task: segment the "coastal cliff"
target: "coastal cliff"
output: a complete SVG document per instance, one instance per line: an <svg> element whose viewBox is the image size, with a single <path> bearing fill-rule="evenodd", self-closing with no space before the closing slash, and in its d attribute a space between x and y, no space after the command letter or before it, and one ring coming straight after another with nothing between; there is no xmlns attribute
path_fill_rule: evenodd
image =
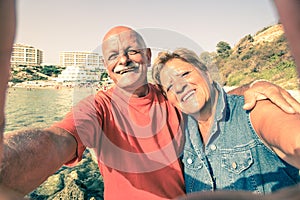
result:
<svg viewBox="0 0 300 200"><path fill-rule="evenodd" d="M86 149L82 161L77 165L71 168L67 167L63 167L53 175L48 178L45 182L34 191L30 193L27 197L33 200L78 200L99 200L103 199L103 190L104 190L102 178L99 172L97 164L93 159L91 153Z"/></svg>

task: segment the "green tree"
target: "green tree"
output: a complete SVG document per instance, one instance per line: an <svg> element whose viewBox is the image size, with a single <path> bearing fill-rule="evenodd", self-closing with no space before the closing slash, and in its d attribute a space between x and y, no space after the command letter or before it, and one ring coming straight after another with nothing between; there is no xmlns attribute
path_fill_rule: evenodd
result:
<svg viewBox="0 0 300 200"><path fill-rule="evenodd" d="M62 70L59 70L56 66L52 65L47 66L46 64L45 67L44 65L40 72L46 75L50 76L59 74L61 71Z"/></svg>
<svg viewBox="0 0 300 200"><path fill-rule="evenodd" d="M102 81L108 77L108 73L107 72L103 72L102 74L101 72L100 81Z"/></svg>
<svg viewBox="0 0 300 200"><path fill-rule="evenodd" d="M231 54L231 49L230 45L227 42L221 41L217 44L216 48L217 46L217 55L222 58L228 58Z"/></svg>
<svg viewBox="0 0 300 200"><path fill-rule="evenodd" d="M203 51L200 55L200 60L206 65L208 65L212 63L214 57L213 57L212 53L210 53L206 51L204 53Z"/></svg>

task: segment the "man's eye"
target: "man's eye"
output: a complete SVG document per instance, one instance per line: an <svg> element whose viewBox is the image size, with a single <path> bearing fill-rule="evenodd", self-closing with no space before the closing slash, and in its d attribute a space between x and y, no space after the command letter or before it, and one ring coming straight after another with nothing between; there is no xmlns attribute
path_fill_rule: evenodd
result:
<svg viewBox="0 0 300 200"><path fill-rule="evenodd" d="M108 58L108 60L115 60L118 56L118 54L111 54Z"/></svg>
<svg viewBox="0 0 300 200"><path fill-rule="evenodd" d="M128 50L128 55L134 55L140 53L140 50L131 49L133 50Z"/></svg>

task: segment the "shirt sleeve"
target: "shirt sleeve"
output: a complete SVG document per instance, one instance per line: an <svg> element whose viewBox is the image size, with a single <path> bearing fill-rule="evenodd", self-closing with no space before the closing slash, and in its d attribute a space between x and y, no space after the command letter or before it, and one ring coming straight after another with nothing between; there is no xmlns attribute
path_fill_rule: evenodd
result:
<svg viewBox="0 0 300 200"><path fill-rule="evenodd" d="M96 138L99 138L100 134L100 130L101 130L99 113L96 111L95 104L94 96L90 96L80 101L76 106L75 105L72 109L64 118L64 119L59 122L55 123L53 126L61 128L70 133L76 139L77 145L76 157L72 160L64 164L68 166L73 166L80 162L82 158L84 152L86 148L95 148Z"/></svg>

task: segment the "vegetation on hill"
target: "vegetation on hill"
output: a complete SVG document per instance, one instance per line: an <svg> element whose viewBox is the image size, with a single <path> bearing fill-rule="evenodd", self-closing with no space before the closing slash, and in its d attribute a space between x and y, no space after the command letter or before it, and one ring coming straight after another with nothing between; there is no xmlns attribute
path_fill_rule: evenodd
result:
<svg viewBox="0 0 300 200"><path fill-rule="evenodd" d="M27 81L40 80L47 80L51 77L57 77L58 73L59 75L63 69L63 68L58 67L53 65L47 65L43 66L37 66L31 67L23 66L19 66L13 69L12 68L11 79L10 81L15 83Z"/></svg>
<svg viewBox="0 0 300 200"><path fill-rule="evenodd" d="M237 86L245 84L258 79L265 79L281 86L286 89L297 89L299 82L297 79L296 67L285 37L282 25L280 24L265 28L254 35L247 35L238 42L232 49L229 44L223 41L218 43L216 52L211 53L205 52L200 55L203 61L212 71L213 76L226 86Z"/></svg>

